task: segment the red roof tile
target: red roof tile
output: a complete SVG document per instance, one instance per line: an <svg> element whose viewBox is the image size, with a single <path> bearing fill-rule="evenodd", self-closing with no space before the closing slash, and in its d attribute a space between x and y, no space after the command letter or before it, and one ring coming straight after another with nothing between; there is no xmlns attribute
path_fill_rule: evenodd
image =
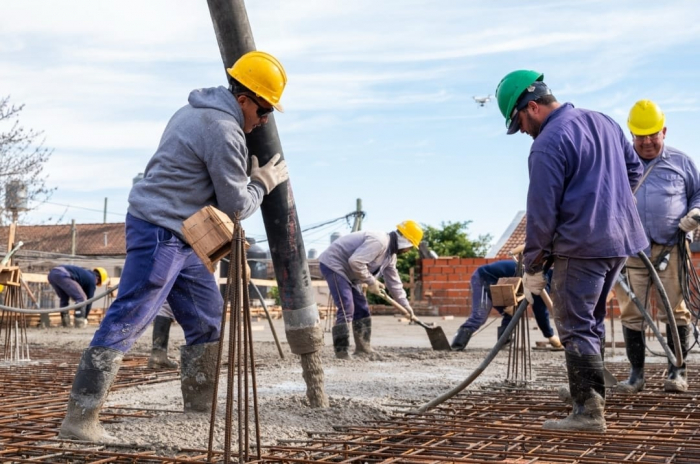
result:
<svg viewBox="0 0 700 464"><path fill-rule="evenodd" d="M125 223L92 224L76 224L76 245L75 254L85 256L126 256L125 231ZM18 225L15 234L15 242L22 241L24 250L31 250L54 253L71 254L72 250L72 233L70 224L63 225ZM0 227L0 248L6 248L9 232L9 227Z"/></svg>

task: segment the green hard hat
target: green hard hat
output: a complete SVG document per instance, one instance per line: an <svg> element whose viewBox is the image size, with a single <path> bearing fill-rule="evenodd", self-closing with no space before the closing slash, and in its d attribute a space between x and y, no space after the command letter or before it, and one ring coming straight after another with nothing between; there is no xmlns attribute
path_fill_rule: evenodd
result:
<svg viewBox="0 0 700 464"><path fill-rule="evenodd" d="M528 70L517 70L508 74L502 79L497 88L495 93L499 108L506 121L506 128L510 127L514 109L522 93L535 82L543 80L544 75L536 71Z"/></svg>

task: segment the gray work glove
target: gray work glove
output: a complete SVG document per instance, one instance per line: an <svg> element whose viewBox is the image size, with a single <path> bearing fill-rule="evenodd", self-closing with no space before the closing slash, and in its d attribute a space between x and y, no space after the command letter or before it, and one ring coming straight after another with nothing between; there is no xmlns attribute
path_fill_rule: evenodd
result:
<svg viewBox="0 0 700 464"><path fill-rule="evenodd" d="M692 217L696 216L700 216L700 209L693 208L680 220L679 227L682 231L688 233L693 231L697 229L699 225L697 221Z"/></svg>
<svg viewBox="0 0 700 464"><path fill-rule="evenodd" d="M379 295L383 292L385 288L384 284L375 279L371 284L368 284L367 288L369 292Z"/></svg>
<svg viewBox="0 0 700 464"><path fill-rule="evenodd" d="M522 283L523 283L525 297L530 304L534 303L533 295L540 295L543 289L545 289L547 283L543 271L541 271L534 274L526 273L524 274Z"/></svg>
<svg viewBox="0 0 700 464"><path fill-rule="evenodd" d="M278 153L272 157L268 163L262 167L259 167L259 162L257 156L251 156L251 171L250 175L251 181L255 181L261 184L265 190L265 193L268 194L278 185L286 181L289 177L287 165L285 160L279 161L282 155Z"/></svg>

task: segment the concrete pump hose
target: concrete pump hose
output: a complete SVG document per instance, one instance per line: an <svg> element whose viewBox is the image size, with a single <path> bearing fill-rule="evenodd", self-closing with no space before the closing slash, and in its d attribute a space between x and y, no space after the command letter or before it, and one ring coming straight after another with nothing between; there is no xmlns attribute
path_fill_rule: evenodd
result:
<svg viewBox="0 0 700 464"><path fill-rule="evenodd" d="M651 316L629 286L626 280L620 275L618 278L618 282L623 289L629 296L630 298L635 304L644 318L646 323L650 327L660 343L661 346L670 362L677 366L677 359L673 352L672 352L665 339L654 322Z"/></svg>
<svg viewBox="0 0 700 464"><path fill-rule="evenodd" d="M677 367L682 367L683 363L683 355L677 326L672 308L666 292L656 270L644 251L638 253L638 257L642 260L649 273L652 280L657 289L657 293L660 295L667 317L667 323L670 328L675 350L675 362L669 358L670 361ZM662 346L666 352L667 346L661 336L660 340ZM667 354L671 351L668 349Z"/></svg>
<svg viewBox="0 0 700 464"><path fill-rule="evenodd" d="M76 309L81 308L89 304L106 296L118 288L119 285L115 285L114 287L108 288L101 294L95 296L85 301L71 305L58 308L42 309L35 309L19 308L0 305L0 310L5 311L23 314L42 314L59 313Z"/></svg>
<svg viewBox="0 0 700 464"><path fill-rule="evenodd" d="M458 385L449 391L430 401L411 413L423 413L435 407L456 395L472 383L486 369L496 356L509 338L528 306L528 300L522 299L510 322L495 345L484 360L467 378Z"/></svg>

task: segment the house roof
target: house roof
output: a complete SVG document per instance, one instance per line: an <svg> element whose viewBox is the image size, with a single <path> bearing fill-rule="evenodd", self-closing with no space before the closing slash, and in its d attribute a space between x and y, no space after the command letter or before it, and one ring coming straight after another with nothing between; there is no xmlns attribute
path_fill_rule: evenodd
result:
<svg viewBox="0 0 700 464"><path fill-rule="evenodd" d="M85 256L126 256L125 229L125 223L91 224L75 224L76 234L75 254ZM18 225L15 234L15 243L23 241L23 250L30 250L68 255L72 254L72 227L69 223L62 225ZM6 248L9 234L9 226L0 227L0 248Z"/></svg>
<svg viewBox="0 0 700 464"><path fill-rule="evenodd" d="M509 252L514 248L525 243L526 225L526 216L524 210L517 213L514 220L498 242L492 248L486 257L499 258L510 258L511 256ZM693 233L693 240L690 247L692 252L700 252L700 228Z"/></svg>
<svg viewBox="0 0 700 464"><path fill-rule="evenodd" d="M486 256L488 258L511 258L510 250L525 243L526 223L526 216L525 211L519 211L516 215L514 219L499 240L491 249Z"/></svg>

